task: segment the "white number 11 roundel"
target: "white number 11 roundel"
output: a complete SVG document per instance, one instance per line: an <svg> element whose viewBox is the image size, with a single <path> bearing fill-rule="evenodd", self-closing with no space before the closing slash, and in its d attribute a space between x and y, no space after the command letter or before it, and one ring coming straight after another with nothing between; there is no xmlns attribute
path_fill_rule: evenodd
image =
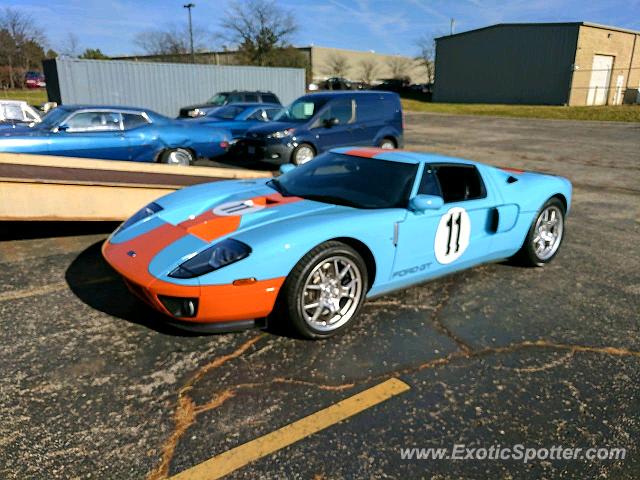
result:
<svg viewBox="0 0 640 480"><path fill-rule="evenodd" d="M465 209L460 207L454 207L441 217L436 234L434 247L436 260L442 264L448 264L454 261L460 257L469 245L471 226L470 218Z"/></svg>

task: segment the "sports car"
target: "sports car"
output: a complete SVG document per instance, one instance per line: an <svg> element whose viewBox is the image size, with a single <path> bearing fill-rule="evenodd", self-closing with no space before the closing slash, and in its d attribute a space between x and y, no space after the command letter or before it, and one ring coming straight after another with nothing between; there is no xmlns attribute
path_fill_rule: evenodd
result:
<svg viewBox="0 0 640 480"><path fill-rule="evenodd" d="M40 123L31 126L18 127L0 131L0 152L30 153L115 160L125 160L188 165L199 157L213 158L227 152L231 138L230 133L225 129L173 120L149 110L126 107L84 106L60 106L49 112Z"/></svg>
<svg viewBox="0 0 640 480"><path fill-rule="evenodd" d="M547 174L501 169L472 161L433 154L369 148L342 148L328 152L301 166L284 165L278 178L219 182L185 188L150 203L121 225L103 245L103 254L109 264L123 276L131 291L160 312L173 324L203 330L227 330L274 322L286 322L307 338L324 338L342 331L351 325L365 299L487 262L509 259L531 266L541 266L555 258L565 233L565 218L570 209L572 186L567 179Z"/></svg>
<svg viewBox="0 0 640 480"><path fill-rule="evenodd" d="M232 103L219 108L210 114L192 119L184 119L183 121L192 124L207 125L212 127L223 128L229 131L233 139L238 139L243 137L249 128L271 121L278 114L283 110L282 106L278 104L244 103Z"/></svg>

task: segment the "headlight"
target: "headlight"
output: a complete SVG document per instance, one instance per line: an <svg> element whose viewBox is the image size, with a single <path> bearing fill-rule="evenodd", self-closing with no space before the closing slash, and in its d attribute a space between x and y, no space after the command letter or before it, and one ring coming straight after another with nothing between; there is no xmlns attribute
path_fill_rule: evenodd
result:
<svg viewBox="0 0 640 480"><path fill-rule="evenodd" d="M295 132L295 128L291 128L281 131L273 132L266 137L270 138L274 138L279 139L289 136Z"/></svg>
<svg viewBox="0 0 640 480"><path fill-rule="evenodd" d="M163 209L161 206L154 202L153 202L138 211L121 225L116 231L116 233L121 231L150 216L155 214Z"/></svg>
<svg viewBox="0 0 640 480"><path fill-rule="evenodd" d="M193 278L216 270L245 258L251 253L251 248L247 245L234 239L226 239L206 249L183 263L169 274L170 277L177 278Z"/></svg>

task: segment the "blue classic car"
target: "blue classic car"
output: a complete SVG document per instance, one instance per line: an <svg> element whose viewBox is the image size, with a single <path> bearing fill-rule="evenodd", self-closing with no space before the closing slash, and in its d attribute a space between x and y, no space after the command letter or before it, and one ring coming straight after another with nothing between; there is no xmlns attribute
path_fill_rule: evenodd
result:
<svg viewBox="0 0 640 480"><path fill-rule="evenodd" d="M285 109L280 104L260 103L235 103L223 106L205 116L199 117L197 119L183 120L188 123L196 123L202 125L208 125L214 127L223 128L230 131L233 139L243 138L248 129L272 120Z"/></svg>
<svg viewBox="0 0 640 480"><path fill-rule="evenodd" d="M60 106L47 114L40 123L30 127L20 127L0 132L0 152L30 153L115 160L124 160L188 165L200 157L212 158L223 154L227 151L231 137L227 130L203 124L173 120L149 110L126 107L88 106Z"/></svg>

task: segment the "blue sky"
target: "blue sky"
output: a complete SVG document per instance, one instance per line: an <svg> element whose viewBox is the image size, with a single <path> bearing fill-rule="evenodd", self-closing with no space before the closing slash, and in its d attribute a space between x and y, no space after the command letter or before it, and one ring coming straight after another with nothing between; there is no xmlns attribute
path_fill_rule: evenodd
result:
<svg viewBox="0 0 640 480"><path fill-rule="evenodd" d="M438 35L448 33L450 18L455 18L457 32L502 22L540 22L587 21L640 30L640 0L377 0L277 0L280 6L294 13L300 28L293 39L295 45L315 45L362 50L373 50L383 53L415 55L416 51L415 40L424 35ZM186 22L186 11L182 7L184 0L0 0L0 7L14 7L29 13L46 32L51 47L60 50L65 43L69 32L75 32L81 48L99 48L109 55L140 53L132 41L137 32L179 22ZM190 0L196 3L193 21L214 31L230 0ZM212 48L221 47L219 42L211 44Z"/></svg>

